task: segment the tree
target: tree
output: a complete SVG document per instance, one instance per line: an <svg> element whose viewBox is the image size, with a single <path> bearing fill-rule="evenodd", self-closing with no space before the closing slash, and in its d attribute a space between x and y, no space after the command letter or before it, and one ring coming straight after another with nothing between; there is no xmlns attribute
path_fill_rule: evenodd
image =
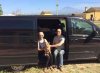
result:
<svg viewBox="0 0 100 73"><path fill-rule="evenodd" d="M0 3L0 15L3 15L2 7Z"/></svg>

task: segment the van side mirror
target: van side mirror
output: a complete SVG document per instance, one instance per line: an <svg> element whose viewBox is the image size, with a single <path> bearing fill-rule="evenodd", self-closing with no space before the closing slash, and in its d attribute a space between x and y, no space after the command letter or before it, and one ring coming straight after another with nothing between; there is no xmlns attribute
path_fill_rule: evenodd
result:
<svg viewBox="0 0 100 73"><path fill-rule="evenodd" d="M97 27L92 27L94 28L94 32L95 34L99 34L99 31L95 28Z"/></svg>

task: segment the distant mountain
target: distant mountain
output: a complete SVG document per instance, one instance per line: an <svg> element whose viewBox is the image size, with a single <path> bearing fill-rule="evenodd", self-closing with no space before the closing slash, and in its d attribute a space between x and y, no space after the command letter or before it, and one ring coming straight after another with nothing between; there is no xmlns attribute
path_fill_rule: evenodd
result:
<svg viewBox="0 0 100 73"><path fill-rule="evenodd" d="M72 14L82 13L84 11L82 10L70 7L65 7L61 9L57 12L61 15L65 15ZM56 11L52 12L55 14L56 14Z"/></svg>

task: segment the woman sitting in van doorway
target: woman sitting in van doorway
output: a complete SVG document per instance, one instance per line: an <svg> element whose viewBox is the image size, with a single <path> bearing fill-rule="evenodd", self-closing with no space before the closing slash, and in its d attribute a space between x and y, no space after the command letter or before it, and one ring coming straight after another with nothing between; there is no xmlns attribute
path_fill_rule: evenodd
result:
<svg viewBox="0 0 100 73"><path fill-rule="evenodd" d="M56 32L57 36L55 36L53 41L53 45L50 45L50 47L55 47L54 54L55 61L55 65L58 65L56 67L62 71L62 68L61 68L63 64L63 56L65 52L64 49L64 45L65 39L63 35L62 37L62 30L61 29L57 29L57 34ZM59 56L59 62L58 62L57 58L58 60L58 54Z"/></svg>
<svg viewBox="0 0 100 73"><path fill-rule="evenodd" d="M47 40L45 39L44 38L44 33L43 32L39 32L39 36L38 45L38 55L39 61L39 65L42 64L46 64L45 65L47 69L49 68L52 69L51 67L52 63L52 58L50 46ZM44 63L44 62L45 62L46 63Z"/></svg>

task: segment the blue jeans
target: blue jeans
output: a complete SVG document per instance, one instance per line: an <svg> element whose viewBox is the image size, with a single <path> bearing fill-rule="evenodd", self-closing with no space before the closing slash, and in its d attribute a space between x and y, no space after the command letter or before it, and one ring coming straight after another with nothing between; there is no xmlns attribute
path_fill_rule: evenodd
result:
<svg viewBox="0 0 100 73"><path fill-rule="evenodd" d="M63 56L65 52L64 50L57 50L57 48L54 52L55 64L58 66L62 66L63 64ZM59 59L58 57L59 54ZM59 61L59 62L58 63L58 61Z"/></svg>

